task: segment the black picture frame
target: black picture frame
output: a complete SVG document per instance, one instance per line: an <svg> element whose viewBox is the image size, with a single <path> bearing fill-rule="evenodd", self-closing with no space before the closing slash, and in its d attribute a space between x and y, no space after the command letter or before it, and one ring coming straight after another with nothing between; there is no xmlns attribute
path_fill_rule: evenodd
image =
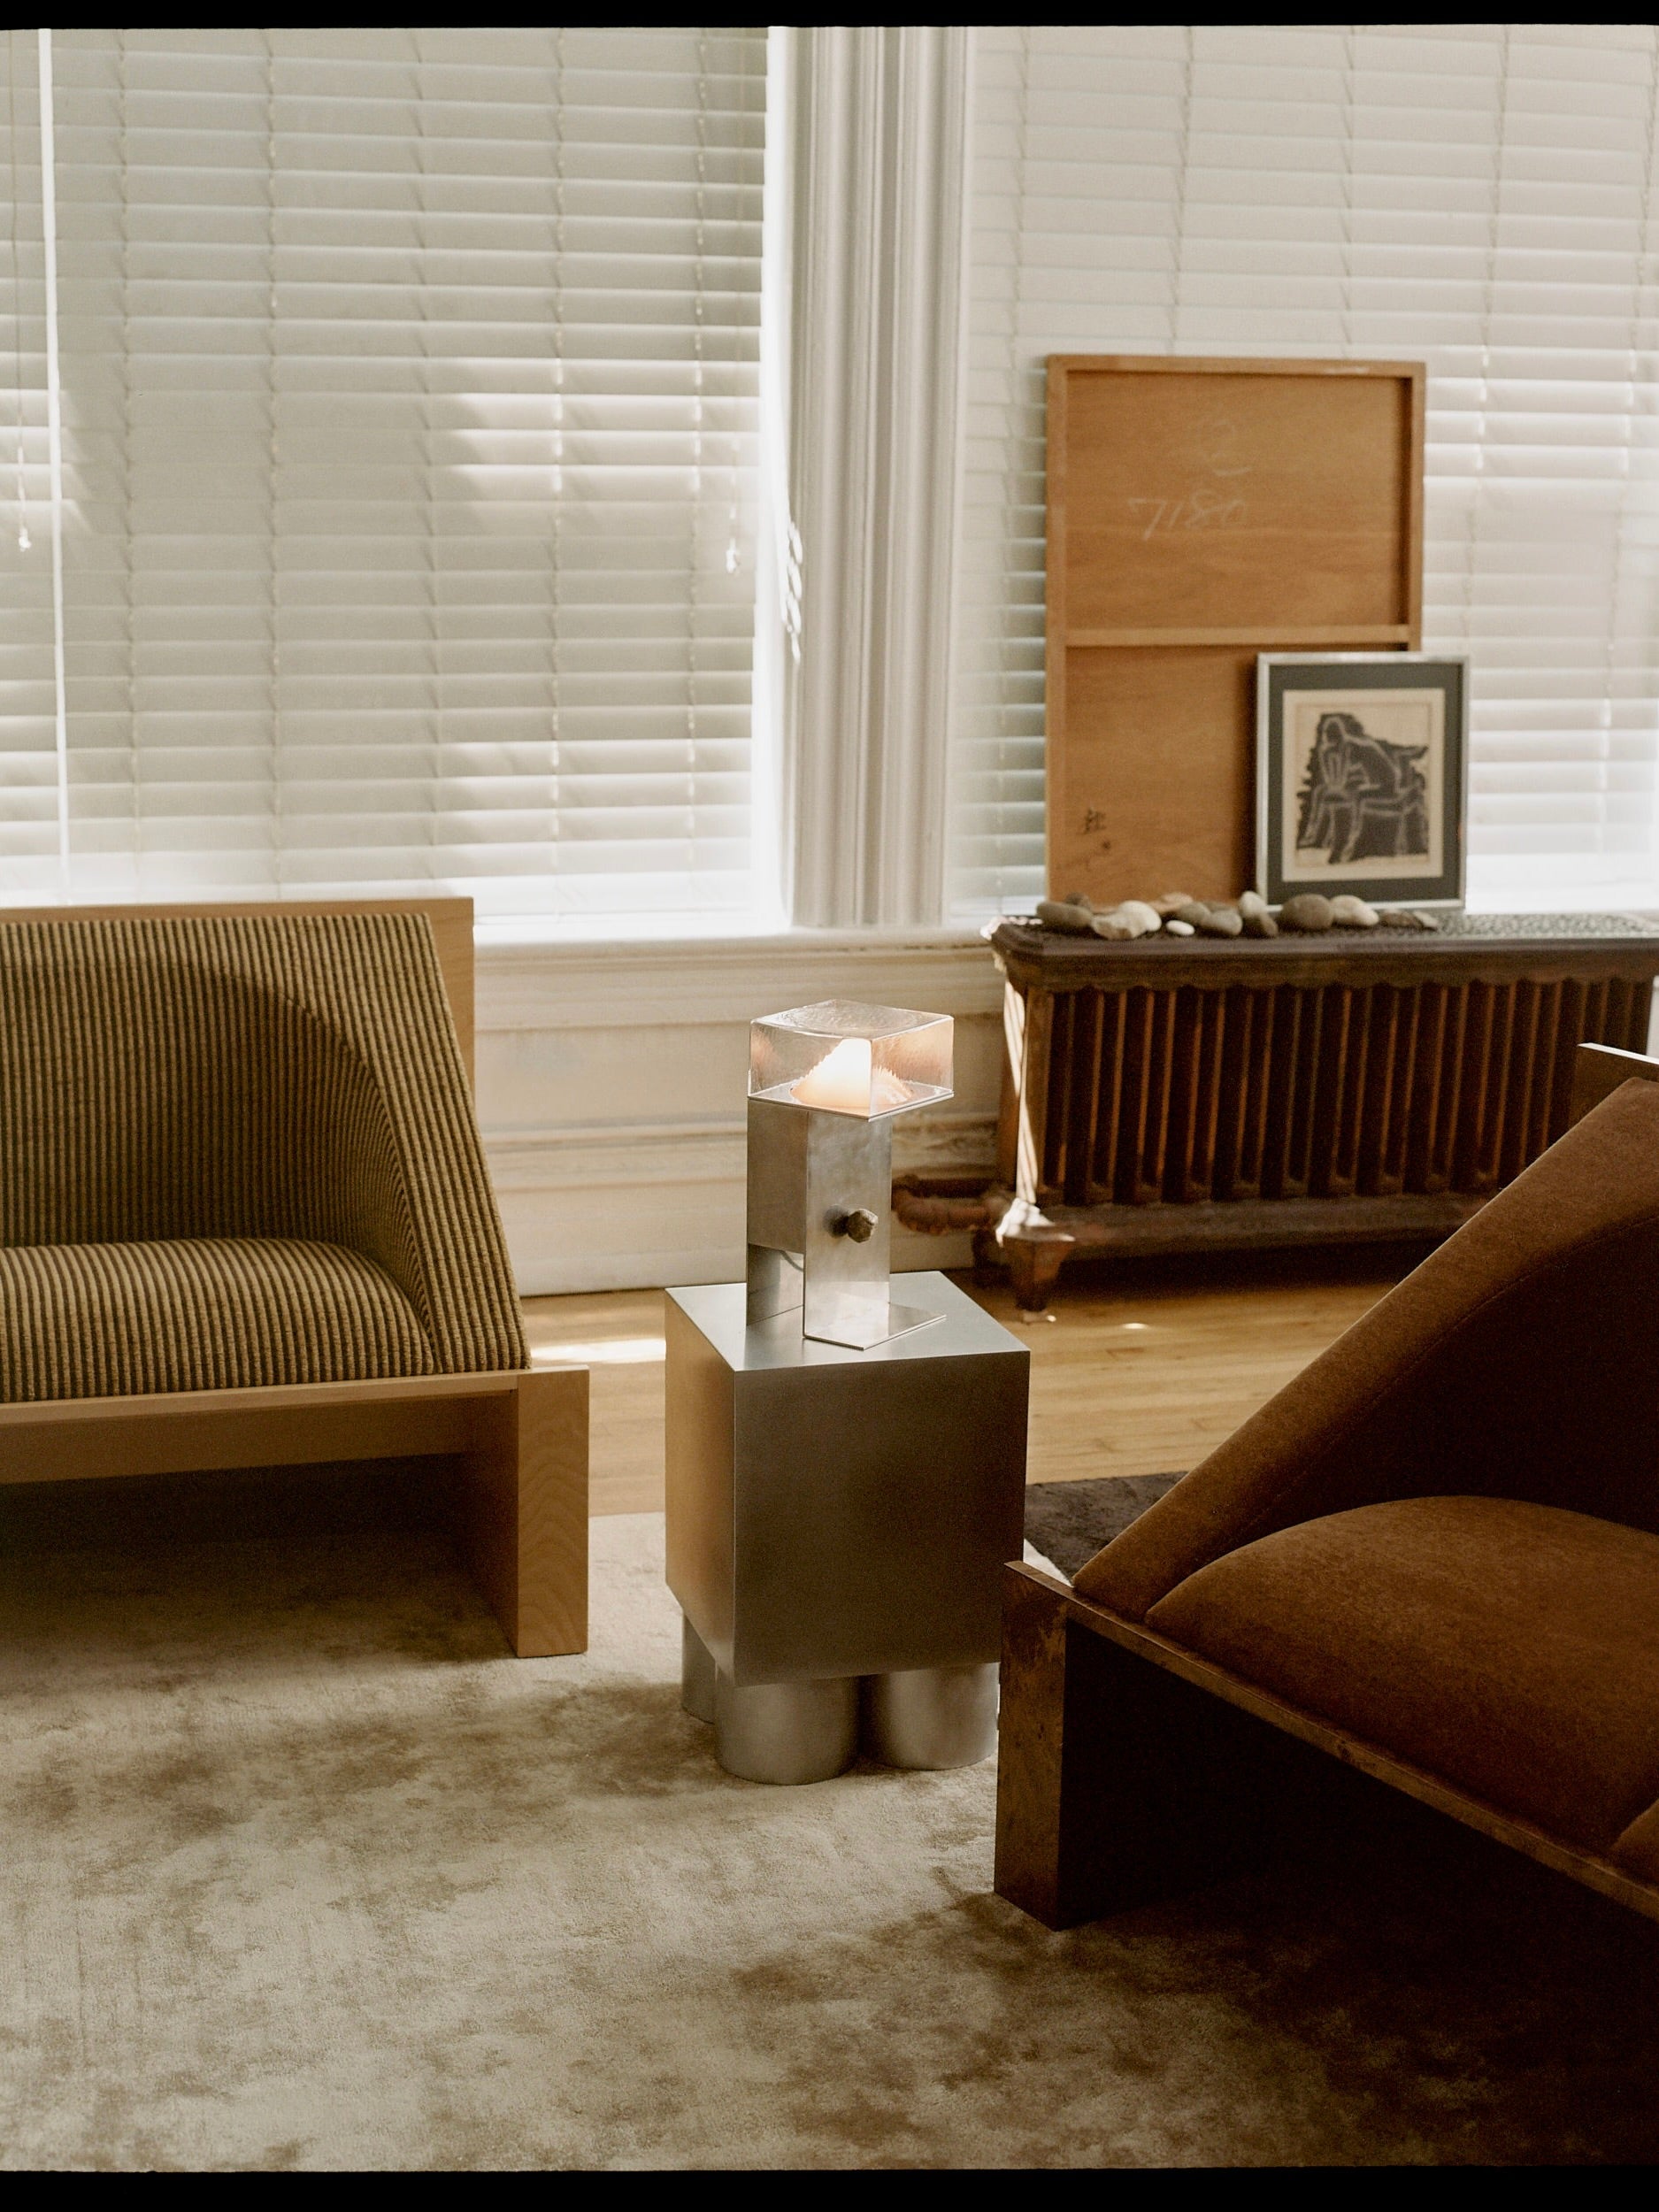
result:
<svg viewBox="0 0 1659 2212"><path fill-rule="evenodd" d="M1465 890L1469 692L1467 657L1397 653L1263 654L1257 660L1256 769L1256 890L1274 906L1298 892L1352 893L1378 906L1461 908Z"/></svg>

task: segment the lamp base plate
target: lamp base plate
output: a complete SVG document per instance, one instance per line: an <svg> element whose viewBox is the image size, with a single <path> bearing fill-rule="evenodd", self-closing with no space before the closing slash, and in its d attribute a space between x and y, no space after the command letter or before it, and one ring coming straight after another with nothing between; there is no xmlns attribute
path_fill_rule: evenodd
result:
<svg viewBox="0 0 1659 2212"><path fill-rule="evenodd" d="M873 1349L944 1319L941 1314L890 1302L887 1310L887 1327L881 1334L866 1337L829 1334L822 1326L817 1329L803 1329L803 1334L814 1341L833 1343L848 1348L864 1350Z"/></svg>

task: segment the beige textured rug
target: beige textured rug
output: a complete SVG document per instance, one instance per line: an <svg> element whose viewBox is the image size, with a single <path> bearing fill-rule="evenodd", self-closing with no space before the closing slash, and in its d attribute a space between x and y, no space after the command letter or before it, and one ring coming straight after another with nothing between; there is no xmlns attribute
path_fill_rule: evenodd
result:
<svg viewBox="0 0 1659 2212"><path fill-rule="evenodd" d="M595 1523L595 1648L581 1661L515 1663L445 1555L416 1536L12 1558L4 1571L4 1855L0 1870L0 2157L9 2168L1027 2165L1653 2158L1659 2017L1655 1932L1519 1864L1409 1827L1379 1842L1067 1937L1051 1936L990 1895L993 1769L914 1777L872 1770L793 1792L726 1778L677 1701L677 1616L660 1583L661 1520L640 1516Z"/></svg>

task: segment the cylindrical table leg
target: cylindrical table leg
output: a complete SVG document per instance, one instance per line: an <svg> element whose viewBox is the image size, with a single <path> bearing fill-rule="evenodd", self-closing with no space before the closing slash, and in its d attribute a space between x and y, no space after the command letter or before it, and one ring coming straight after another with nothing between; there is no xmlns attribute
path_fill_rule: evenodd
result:
<svg viewBox="0 0 1659 2212"><path fill-rule="evenodd" d="M716 1677L715 1750L721 1766L743 1779L782 1785L797 1785L828 1778L842 1771L853 1759L857 1747L858 1685L856 1677L737 1687L721 1675Z"/></svg>
<svg viewBox="0 0 1659 2212"><path fill-rule="evenodd" d="M893 1767L941 1770L975 1763L989 1756L996 1747L998 1665L990 1663L891 1672L867 1678L864 1741L870 1756Z"/></svg>
<svg viewBox="0 0 1659 2212"><path fill-rule="evenodd" d="M682 1708L695 1719L710 1724L715 1721L716 1663L687 1617L682 1616Z"/></svg>

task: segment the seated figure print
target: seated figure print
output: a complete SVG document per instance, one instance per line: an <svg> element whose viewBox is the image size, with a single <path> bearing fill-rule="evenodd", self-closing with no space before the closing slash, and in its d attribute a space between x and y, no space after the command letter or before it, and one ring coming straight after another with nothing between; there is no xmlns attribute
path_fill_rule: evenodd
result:
<svg viewBox="0 0 1659 2212"><path fill-rule="evenodd" d="M1296 843L1300 850L1323 851L1333 869L1363 859L1426 856L1430 849L1427 784L1420 764L1430 748L1399 744L1371 735L1356 715L1342 710L1321 714L1302 788Z"/></svg>

